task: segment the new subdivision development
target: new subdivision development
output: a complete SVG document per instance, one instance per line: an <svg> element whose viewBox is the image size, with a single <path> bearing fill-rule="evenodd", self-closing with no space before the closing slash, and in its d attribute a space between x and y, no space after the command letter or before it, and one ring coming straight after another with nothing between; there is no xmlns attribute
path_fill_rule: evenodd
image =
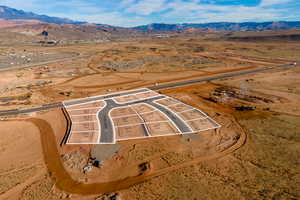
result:
<svg viewBox="0 0 300 200"><path fill-rule="evenodd" d="M64 106L69 116L71 123L71 128L67 134L66 144L113 144L121 140L137 139L142 138L194 133L207 130L219 128L220 125L200 110L194 107L181 102L173 98L158 93L146 88L105 95L91 97L64 102Z"/></svg>

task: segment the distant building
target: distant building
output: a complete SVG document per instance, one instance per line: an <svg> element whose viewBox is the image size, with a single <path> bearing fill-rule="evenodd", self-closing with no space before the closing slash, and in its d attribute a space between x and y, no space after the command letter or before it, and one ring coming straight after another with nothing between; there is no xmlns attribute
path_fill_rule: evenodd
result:
<svg viewBox="0 0 300 200"><path fill-rule="evenodd" d="M154 37L159 38L170 38L171 36L167 34L157 34L155 35L154 36Z"/></svg>

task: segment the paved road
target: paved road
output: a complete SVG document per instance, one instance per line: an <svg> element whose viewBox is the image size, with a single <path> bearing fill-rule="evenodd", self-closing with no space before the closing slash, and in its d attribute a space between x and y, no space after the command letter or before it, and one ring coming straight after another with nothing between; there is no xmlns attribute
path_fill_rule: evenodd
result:
<svg viewBox="0 0 300 200"><path fill-rule="evenodd" d="M116 103L114 100L110 99L106 99L106 107L101 110L98 114L98 116L100 123L101 130L100 143L114 143L115 140L114 135L114 131L112 123L109 116L109 111L114 108L122 107L140 103L145 103L150 105L156 108L168 116L175 124L179 129L182 132L192 132L192 130L186 125L184 121L175 115L175 114L164 107L154 102L156 100L157 100L161 99L166 97L161 95L162 96L158 96L146 99L123 104Z"/></svg>
<svg viewBox="0 0 300 200"><path fill-rule="evenodd" d="M0 116L7 116L11 115L24 114L36 112L41 111L48 110L54 108L62 107L64 103L60 102L58 103L43 105L41 107L37 107L25 109L18 109L10 110L0 111Z"/></svg>
<svg viewBox="0 0 300 200"><path fill-rule="evenodd" d="M192 132L192 130L187 126L185 122L183 122L181 118L180 118L172 112L170 111L166 108L152 101L148 101L146 102L159 110L168 116L176 125L182 133L185 132L185 133Z"/></svg>
<svg viewBox="0 0 300 200"><path fill-rule="evenodd" d="M300 62L296 62L299 63L296 65L292 64L288 64L272 67L266 67L252 70L248 70L239 72L217 75L204 78L197 79L167 84L157 86L149 87L149 89L154 90L158 90L177 87L194 84L198 83L226 78L239 76L249 74L261 72L278 69L282 69L290 67L296 67L300 66ZM26 109L22 109L8 110L0 111L0 116L5 116L21 114L36 112L64 106L63 105L63 104L64 103L60 102L58 103L50 104L39 107ZM93 100L94 98L92 97L88 98L71 101L69 101L75 104L79 102L88 102ZM112 95L106 95L107 97Z"/></svg>
<svg viewBox="0 0 300 200"><path fill-rule="evenodd" d="M149 91L149 89L143 88L144 89L140 89L129 91L121 92L113 94L106 95L102 95L90 97L79 99L77 99L69 101L65 101L64 104L65 105L67 106L74 105L82 103L85 103L91 101L101 100L113 98L118 97L123 95L127 95L132 94L139 92L145 92Z"/></svg>
<svg viewBox="0 0 300 200"><path fill-rule="evenodd" d="M274 67L267 67L256 69L243 71L239 72L217 75L205 78L196 79L180 82L173 83L161 85L157 86L149 87L149 89L154 90L158 90L171 88L188 85L204 82L221 79L226 78L239 76L253 73L262 72L270 70L287 68L288 67L292 67L299 66L300 64L296 65L292 64L284 64L286 65L282 65Z"/></svg>

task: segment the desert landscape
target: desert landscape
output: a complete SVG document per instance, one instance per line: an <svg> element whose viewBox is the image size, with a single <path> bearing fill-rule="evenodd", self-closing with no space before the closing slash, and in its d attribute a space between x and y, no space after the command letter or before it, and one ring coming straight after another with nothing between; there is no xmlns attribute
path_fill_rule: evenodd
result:
<svg viewBox="0 0 300 200"><path fill-rule="evenodd" d="M197 28L174 31L152 31L91 25L48 24L37 21L15 22L1 21L0 36L0 135L0 199L39 199L128 200L139 199L143 200L166 199L194 200L203 199L250 199L295 200L300 198L300 143L300 69L299 65L300 45L299 41L300 29L252 31L205 30ZM50 35L47 41L60 41L53 44L40 43L45 40L40 34L46 26Z"/></svg>

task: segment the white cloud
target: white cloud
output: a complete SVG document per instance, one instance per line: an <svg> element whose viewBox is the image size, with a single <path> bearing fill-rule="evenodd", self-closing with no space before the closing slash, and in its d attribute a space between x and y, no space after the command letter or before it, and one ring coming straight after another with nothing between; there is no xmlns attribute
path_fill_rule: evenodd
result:
<svg viewBox="0 0 300 200"><path fill-rule="evenodd" d="M280 20L284 15L285 9L275 9L266 7L258 6L250 7L238 5L222 5L207 4L195 2L196 1L185 2L181 0L177 0L168 4L167 7L171 9L171 11L162 15L162 21L170 20L176 21L176 23L182 23L186 22L191 23L219 22L225 22L223 21L232 22L255 21L263 21ZM274 1L280 1L276 0Z"/></svg>
<svg viewBox="0 0 300 200"><path fill-rule="evenodd" d="M134 3L136 1L134 0L123 0L119 3L119 7L123 8L124 7L128 6Z"/></svg>
<svg viewBox="0 0 300 200"><path fill-rule="evenodd" d="M126 9L125 8L125 12L130 13L132 13L142 15L147 15L151 14L155 12L159 12L164 10L165 8L166 10L165 4L166 0L142 0L134 4L133 4Z"/></svg>
<svg viewBox="0 0 300 200"><path fill-rule="evenodd" d="M213 13L209 12L205 13L199 13L198 17L202 18L201 22L225 22L223 21L230 22L234 22L255 21L267 21L276 20L280 19L280 15L277 11L279 10L267 9L262 9L255 7L245 7L241 6L236 8L234 12L230 11L229 10L221 13Z"/></svg>
<svg viewBox="0 0 300 200"><path fill-rule="evenodd" d="M37 0L26 0L26 3L24 3L24 0L0 0L0 5L4 5L10 7L18 9L26 10L27 11L31 11L36 8L39 7L35 4L39 1Z"/></svg>
<svg viewBox="0 0 300 200"><path fill-rule="evenodd" d="M275 5L288 3L292 1L293 0L262 0L260 4L260 6L270 6Z"/></svg>
<svg viewBox="0 0 300 200"><path fill-rule="evenodd" d="M70 18L74 20L78 20L85 21L92 23L95 23L112 25L124 27L128 27L141 25L146 24L151 22L146 19L141 17L136 16L134 17L126 17L121 14L122 13L116 12L102 12L104 13L92 14L76 14L68 15L57 13L58 14L53 13L53 15L60 17L65 17Z"/></svg>

